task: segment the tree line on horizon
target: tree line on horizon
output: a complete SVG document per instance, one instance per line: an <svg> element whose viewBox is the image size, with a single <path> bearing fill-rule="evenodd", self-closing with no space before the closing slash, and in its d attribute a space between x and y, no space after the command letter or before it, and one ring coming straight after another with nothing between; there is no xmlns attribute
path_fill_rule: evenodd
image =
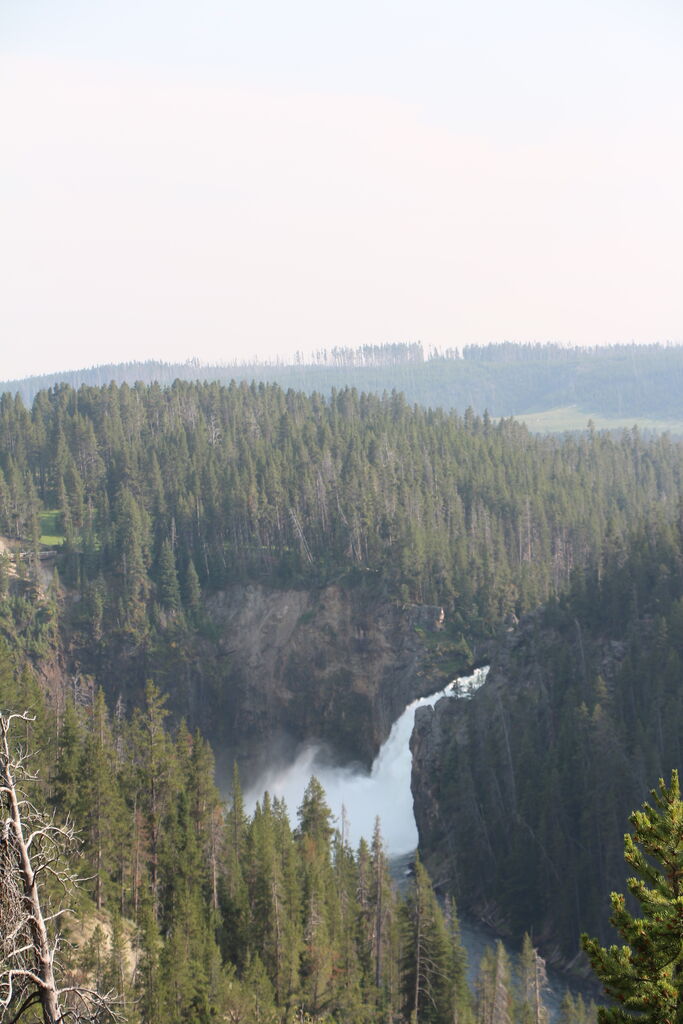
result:
<svg viewBox="0 0 683 1024"><path fill-rule="evenodd" d="M259 358L208 365L193 357L179 364L154 360L102 365L2 382L0 390L20 395L30 405L39 391L66 384L74 388L143 383L170 387L176 379L191 382L275 383L286 389L327 394L348 387L381 395L385 391L402 391L410 403L463 413L469 407L481 415L486 411L495 417L525 414L574 405L585 413L585 422L591 415L681 421L680 395L683 382L683 346L670 344L622 344L586 347L533 343L472 344L439 350L414 342L357 346L338 346L271 360Z"/></svg>

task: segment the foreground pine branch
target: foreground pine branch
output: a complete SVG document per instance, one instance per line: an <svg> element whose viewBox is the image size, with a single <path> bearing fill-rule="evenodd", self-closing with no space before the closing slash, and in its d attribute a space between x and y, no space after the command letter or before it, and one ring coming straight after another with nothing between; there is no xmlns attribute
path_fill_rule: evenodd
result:
<svg viewBox="0 0 683 1024"><path fill-rule="evenodd" d="M612 923L628 945L604 947L586 935L582 937L583 946L606 991L620 1005L600 1009L599 1020L605 1024L625 1024L630 1021L640 1021L652 1024L679 1024L683 1018L683 803L681 799L678 772L673 770L669 787L661 779L658 791L652 790L653 806L646 804L629 817L635 831L625 836L625 860L637 875L627 880L627 887L640 905L641 917L630 914L623 894L612 893Z"/></svg>

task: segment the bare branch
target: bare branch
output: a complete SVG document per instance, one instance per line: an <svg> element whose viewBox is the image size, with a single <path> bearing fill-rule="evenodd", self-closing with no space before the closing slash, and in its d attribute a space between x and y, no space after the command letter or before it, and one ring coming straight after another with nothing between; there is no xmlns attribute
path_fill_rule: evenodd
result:
<svg viewBox="0 0 683 1024"><path fill-rule="evenodd" d="M13 721L33 722L34 717L25 712L0 716L0 1023L15 1024L33 1006L40 1003L43 1020L52 1024L69 1020L77 1024L96 1024L106 1014L113 1023L124 1019L114 1007L114 993L101 994L92 989L74 985L59 987L58 978L63 969L56 958L60 937L53 924L70 909L62 907L44 909L41 887L42 876L49 876L57 881L65 893L70 894L78 883L78 877L68 866L66 855L76 838L71 822L59 825L53 816L43 815L17 786L17 780L30 781L37 777L25 767L31 754L21 747L15 752L10 750L8 735Z"/></svg>

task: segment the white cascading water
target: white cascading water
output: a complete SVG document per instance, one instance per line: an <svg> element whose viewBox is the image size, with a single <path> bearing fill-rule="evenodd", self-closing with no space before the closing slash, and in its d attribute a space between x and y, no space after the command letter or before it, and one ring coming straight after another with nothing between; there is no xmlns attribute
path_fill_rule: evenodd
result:
<svg viewBox="0 0 683 1024"><path fill-rule="evenodd" d="M409 743L416 707L435 704L441 697L467 698L485 681L489 666L476 670L472 676L455 680L439 693L411 702L394 725L387 740L380 750L369 774L355 766L335 767L326 762L323 749L314 745L305 746L291 764L281 769L267 771L245 796L246 808L251 814L265 791L285 799L292 823L296 825L296 812L312 774L316 775L326 791L328 803L340 825L342 805L350 822L349 842L355 846L361 836L371 838L376 815L380 816L385 847L402 877L417 845L417 836L410 785L411 761ZM474 983L482 954L493 942L492 933L472 922L460 919L461 935L468 954L470 981ZM545 996L553 1022L557 1017L560 1004L567 982L549 970L550 990ZM508 954L515 957L518 950L506 944ZM582 992L585 998L593 993Z"/></svg>
<svg viewBox="0 0 683 1024"><path fill-rule="evenodd" d="M317 745L308 745L300 751L294 762L284 768L267 770L246 795L245 802L250 814L266 790L273 796L283 797L293 820L301 803L304 791L312 774L318 778L326 793L328 804L340 823L344 807L351 828L347 837L354 846L362 835L370 840L376 816L380 816L382 833L386 849L394 857L410 852L417 847L417 836L410 785L411 763L409 741L413 726L415 708L427 705L433 705L442 697L468 698L484 681L489 667L476 669L473 675L455 680L440 692L411 702L393 726L388 738L381 748L369 774L354 766L335 767L325 760L324 749Z"/></svg>

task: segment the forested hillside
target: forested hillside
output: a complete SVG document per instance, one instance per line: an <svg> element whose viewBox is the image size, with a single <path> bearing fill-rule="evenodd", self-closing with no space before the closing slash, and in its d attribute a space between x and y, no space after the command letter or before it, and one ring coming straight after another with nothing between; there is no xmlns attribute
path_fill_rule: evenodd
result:
<svg viewBox="0 0 683 1024"><path fill-rule="evenodd" d="M340 1020L372 1020L378 1005L401 1005L399 973L378 988L356 927L333 900L314 920L335 951L316 965L305 951L309 868L322 886L347 864L357 892L363 857L347 854L326 824L318 862L304 839L277 832L283 880L292 871L304 886L288 911L277 882L245 878L252 933L236 948L242 920L234 891L209 930L220 897L209 810L217 807L206 743L186 730L165 733L164 697L144 680L194 687L192 668L211 652L213 684L186 704L216 718L218 695L237 685L224 605L229 589L246 607L258 592L276 633L288 615L299 634L316 624L317 654L290 662L289 673L316 679L332 649L344 658L334 624L353 634L348 661L367 674L373 648L385 670L391 645L420 693L428 659L440 674L459 672L508 631L481 696L437 710L443 746L431 753L429 787L416 786L418 819L429 864L450 867L452 884L471 908L518 935L532 926L535 940L571 959L580 928L601 935L607 914L600 906L621 867L619 840L627 813L657 777L678 763L681 564L679 521L683 483L683 444L633 431L538 438L515 422L411 407L401 395L362 395L351 389L309 396L263 384L176 383L170 386L60 387L38 393L31 409L7 393L0 400L0 628L19 666L40 672L51 701L52 722L42 713L49 800L92 830L97 818L85 797L97 773L93 743L105 764L117 764L116 784L96 795L106 819L124 823L109 854L101 830L88 848L96 861L94 900L136 921L151 977L165 979L158 994L160 1019L189 1019L162 952L177 940L190 962L209 973L197 1006L215 991L210 963L238 971L231 992L252 991L264 969L279 1009L302 1005L318 1015L331 1007ZM347 703L350 676L336 670L325 721L354 733L367 705ZM276 958L269 929L289 921L299 956L297 977ZM259 827L285 830L283 809L265 804L245 831L256 848ZM201 792L204 819L188 805L189 794ZM188 874L177 857L185 850L194 867ZM347 957L344 983L332 965ZM407 628L410 642L388 640ZM110 697L110 711L96 690L99 684ZM280 588L287 611L272 596Z"/></svg>
<svg viewBox="0 0 683 1024"><path fill-rule="evenodd" d="M625 421L629 426L638 420L655 425L664 421L675 425L676 433L683 433L683 416L680 399L683 384L683 346L618 345L590 348L569 348L548 344L471 346L442 353L427 350L419 343L364 346L358 349L338 348L271 364L257 361L224 365L202 365L195 359L179 365L154 362L108 365L5 382L0 388L11 393L19 392L28 405L39 391L64 382L72 387L144 382L169 386L177 379L187 381L248 382L278 383L282 388L326 394L348 387L375 394L396 390L404 393L409 402L463 412L468 408L497 417L523 416L550 410L562 411L563 429L584 429L590 416Z"/></svg>
<svg viewBox="0 0 683 1024"><path fill-rule="evenodd" d="M573 440L536 439L516 423L411 407L397 394L380 398L345 389L326 399L260 385L175 384L171 387L60 388L40 393L29 411L18 398L3 395L0 405L0 529L6 536L23 540L34 559L43 529L61 544L59 570L65 581L80 588L89 627L99 633L105 608L108 620L137 640L147 631L152 604L170 613L196 614L200 588L251 577L318 583L355 568L381 573L394 593L408 600L447 604L469 626L492 623L510 611L522 612L564 589L572 569L601 548L608 530L616 531L654 504L674 509L682 485L683 448L665 438L643 440L635 429L614 438L594 433Z"/></svg>
<svg viewBox="0 0 683 1024"><path fill-rule="evenodd" d="M610 535L596 564L576 576L570 592L524 619L501 640L486 683L470 702L441 702L435 712L420 710L413 742L415 753L413 788L427 862L444 875L465 904L513 933L529 928L543 948L567 962L577 954L579 933L584 929L614 942L608 926L608 893L624 887L622 837L629 810L640 805L659 780L681 764L683 725L683 521L654 516L624 536Z"/></svg>
<svg viewBox="0 0 683 1024"><path fill-rule="evenodd" d="M370 842L349 847L347 821L334 822L319 783L312 778L298 811L298 826L293 830L284 803L265 794L251 818L245 814L237 773L230 808L224 809L214 785L212 752L198 733L191 735L183 724L172 734L167 728L165 700L153 683L147 685L143 707L129 721L108 712L101 690L87 703L68 702L58 723L29 674L18 672L5 648L0 649L0 707L30 707L34 722L22 722L12 750L33 751L31 777L21 788L34 805L53 808L52 828L70 818L76 824L82 843L70 850L70 867L86 881L68 916L48 922L50 932L63 931L69 940L55 966L66 1012L84 1009L71 997L79 987L109 993L108 1004L127 1024L206 1024L213 1020L266 1024L315 1021L325 1024L370 1024L377 1021L489 1022L494 1005L505 1020L548 1020L542 997L543 964L528 939L514 971L501 943L483 959L475 992L470 988L454 903L439 907L420 861L404 896L398 896L391 881L378 822ZM17 911L4 899L20 882L7 839L0 840L0 923L9 925L0 935L0 1020L30 1019L32 977L10 975L22 950L10 924ZM563 1024L588 1024L595 1012L568 996L563 1006ZM78 1020L110 1020L104 1011ZM5 761L0 757L0 778L5 786ZM2 809L10 790L0 789Z"/></svg>
<svg viewBox="0 0 683 1024"><path fill-rule="evenodd" d="M332 583L364 593L348 616L361 656L385 602L443 607L446 615L440 642L424 639L454 674L467 668L474 648L510 614L520 615L567 588L573 569L586 565L607 539L654 506L673 516L683 480L683 447L665 438L643 438L635 430L613 437L593 432L575 439L537 438L514 422L410 407L400 395L377 397L344 390L326 399L263 385L176 384L171 387L56 388L39 394L30 410L6 393L0 400L0 533L7 548L0 588L0 629L36 663L57 652L63 674L93 676L115 700L138 701L147 677L177 691L173 706L196 724L214 723L236 708L227 698L254 685L248 670L237 672L237 641L222 645L221 593L244 583L309 593ZM300 603L299 633L319 609L312 596ZM338 618L328 619L329 650L334 649ZM370 761L377 749L366 746L353 754ZM307 676L293 653L290 675ZM397 690L406 701L419 694L402 687ZM360 735L356 714L347 729ZM342 685L328 678L331 694Z"/></svg>

